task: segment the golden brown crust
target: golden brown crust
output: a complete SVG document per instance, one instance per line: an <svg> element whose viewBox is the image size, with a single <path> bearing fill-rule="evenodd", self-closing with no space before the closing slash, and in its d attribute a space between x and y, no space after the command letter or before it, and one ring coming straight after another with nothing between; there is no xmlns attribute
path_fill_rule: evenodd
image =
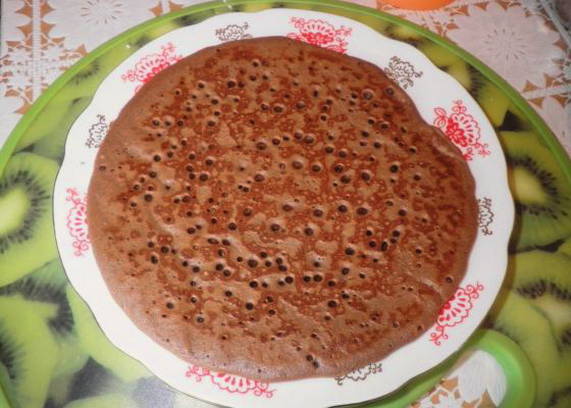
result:
<svg viewBox="0 0 571 408"><path fill-rule="evenodd" d="M167 349L197 365L267 381L339 375L381 358L420 335L435 322L440 307L453 293L464 274L477 229L473 180L459 151L440 132L424 123L407 95L374 66L363 61L287 39L275 37L234 42L202 50L159 74L133 98L113 125L98 154L88 196L88 224L97 262L116 301L139 327Z"/></svg>

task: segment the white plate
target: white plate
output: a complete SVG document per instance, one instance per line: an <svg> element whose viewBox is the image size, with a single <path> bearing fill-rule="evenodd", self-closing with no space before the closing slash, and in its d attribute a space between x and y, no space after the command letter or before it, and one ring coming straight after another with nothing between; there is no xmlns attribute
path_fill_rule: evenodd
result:
<svg viewBox="0 0 571 408"><path fill-rule="evenodd" d="M322 407L366 401L392 392L414 377L437 365L459 349L481 322L495 298L503 280L507 263L507 245L513 222L513 206L508 187L504 157L493 128L478 105L461 85L437 68L414 47L382 36L367 26L349 19L323 13L288 9L274 9L256 13L230 13L213 17L199 24L175 30L149 43L118 66L102 83L89 106L74 124L67 139L65 159L56 182L54 211L57 240L61 257L71 283L89 305L105 333L115 345L144 364L154 373L173 387L198 398L222 405L242 407ZM480 228L470 259L467 273L455 295L442 310L438 322L415 341L398 349L383 360L338 378L317 378L268 384L210 371L188 364L157 344L135 326L113 299L98 268L88 240L85 216L86 194L98 148L110 125L140 86L160 70L205 47L236 39L277 35L286 36L336 50L372 62L383 69L411 96L425 121L440 127L462 150L476 181L476 192L480 206Z"/></svg>

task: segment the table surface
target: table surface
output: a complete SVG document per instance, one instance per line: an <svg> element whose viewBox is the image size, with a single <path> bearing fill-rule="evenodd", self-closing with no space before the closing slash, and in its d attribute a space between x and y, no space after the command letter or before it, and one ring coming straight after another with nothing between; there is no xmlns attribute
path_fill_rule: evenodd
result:
<svg viewBox="0 0 571 408"><path fill-rule="evenodd" d="M479 58L502 76L527 99L547 123L567 151L571 154L571 40L568 27L557 16L551 1L543 0L457 0L449 6L436 11L422 12L400 10L373 0L352 0L352 2L379 9L412 21L450 39ZM107 40L133 26L154 17L201 1L181 0L2 0L1 27L0 82L0 148L20 118L44 90L64 71L89 52ZM467 364L447 376L437 388L415 405L419 407L440 406L494 406L493 400L501 399L502 388L492 382L475 396L472 390L461 390L462 376L470 376ZM499 368L488 362L488 373L501 377Z"/></svg>

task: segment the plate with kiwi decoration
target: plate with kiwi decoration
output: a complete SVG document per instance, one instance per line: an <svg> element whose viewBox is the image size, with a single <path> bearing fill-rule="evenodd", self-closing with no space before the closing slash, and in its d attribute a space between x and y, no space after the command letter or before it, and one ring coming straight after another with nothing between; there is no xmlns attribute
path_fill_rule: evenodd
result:
<svg viewBox="0 0 571 408"><path fill-rule="evenodd" d="M112 381L114 391L118 381L130 383L149 373L138 363L115 349L101 331L83 301L68 284L56 252L53 232L44 220L50 218L53 183L62 160L69 127L90 101L98 85L119 62L153 39L181 26L195 24L216 14L231 11L249 12L274 7L310 7L359 20L385 35L414 45L439 68L454 77L476 100L498 133L507 158L511 186L516 205L516 226L511 241L510 277L489 316L487 325L508 335L524 349L539 377L535 405L567 406L569 401L569 327L568 278L570 247L570 166L568 157L540 118L509 85L472 56L442 39L411 24L387 15L359 7L320 2L235 2L231 4L192 7L160 21L153 21L120 38L122 42L105 45L100 53L90 55L68 72L41 97L17 127L0 155L0 167L3 171L0 201L9 228L2 230L0 257L2 312L0 316L2 331L0 365L0 379L8 401L40 405L49 398L51 405L89 396L84 403L114 405L129 404L131 388L123 394L114 393L91 397L94 392L107 392ZM77 240L74 251L84 252L88 242L82 224L82 198L77 191L67 196L74 210ZM493 235L496 212L490 197L478 197L480 227L484 235ZM371 363L335 379L342 384L365 380L382 372L383 364ZM102 139L108 118L95 118L90 143L95 149ZM140 381L133 398L140 398L141 385L148 385L160 394L174 398L169 388L156 381ZM237 23L222 33L228 38L243 35L248 39L247 26ZM413 82L419 73L401 65ZM442 104L440 118L449 116L452 111ZM399 61L394 59L384 67L394 70ZM410 81L396 81L404 89L411 88ZM454 332L441 324L446 335ZM34 364L44 355L42 366ZM24 318L26 324L12 324ZM60 360L44 357L60 355ZM185 399L179 394L176 401Z"/></svg>
<svg viewBox="0 0 571 408"><path fill-rule="evenodd" d="M328 406L361 402L386 395L454 354L481 323L495 299L504 278L514 214L505 159L495 131L484 111L458 81L436 67L426 56L408 44L391 39L354 20L326 13L276 8L262 12L222 14L160 36L137 50L107 75L67 136L62 167L56 180L53 207L57 244L69 281L87 303L110 340L174 388L204 400L228 406ZM439 218L447 219L437 226L415 206L434 190L423 190L422 183L454 177L458 184L441 184L441 190L463 202L462 191L469 192L464 209ZM143 225L137 228L137 210L152 206L166 238L162 241ZM124 130L129 116L136 117L147 100L158 100L155 114L136 132ZM208 73L216 58L231 58L217 73L198 79L197 63ZM391 279L387 270L412 257L420 259L409 266L423 272L400 271ZM465 263L456 274L438 274L429 254L442 258L439 268L449 272L457 258ZM235 201L226 212L211 196L217 182L221 193ZM108 215L124 211L129 221L110 233ZM133 182L128 161L135 158L149 161ZM441 254L434 243L445 244L456 230L468 231ZM171 161L184 170L185 183L166 175ZM182 67L193 72L186 83L172 84L171 78ZM228 126L242 122L243 146L229 135ZM190 252L171 241L183 224ZM152 155L143 142L121 141L135 133L156 144ZM162 99L177 102L176 114L159 114ZM91 182L102 172L105 187L88 194ZM198 145L209 139L221 145L206 155ZM293 177L286 187L271 181L282 172ZM120 265L126 277L110 278L109 265ZM438 151L439 161L407 160ZM325 239L328 227L351 240ZM299 311L302 305L325 316L318 320ZM315 121L297 131L296 122L315 114ZM425 305L408 315L393 304L419 308L419 298ZM224 162L231 164L223 177L211 170ZM129 196L115 193L129 178ZM105 160L118 152L125 155L117 163ZM266 196L271 203L259 208L254 203ZM360 307L366 316L351 322ZM325 83L329 70L338 83ZM277 154L264 168L264 155ZM291 79L272 81L286 71ZM372 214L385 213L386 225ZM282 166L278 154L290 151ZM178 274L180 282L170 282L169 274ZM348 69L354 77L351 82L342 75ZM317 196L333 196L334 205ZM484 84L480 94L494 93ZM216 251L200 259L200 251ZM268 205L280 208L271 216ZM461 60L449 62L462 70ZM318 180L331 180L320 188ZM296 243L303 242L306 255ZM308 205L308 195L317 199ZM444 203L439 214L447 214ZM405 251L407 241L415 245Z"/></svg>

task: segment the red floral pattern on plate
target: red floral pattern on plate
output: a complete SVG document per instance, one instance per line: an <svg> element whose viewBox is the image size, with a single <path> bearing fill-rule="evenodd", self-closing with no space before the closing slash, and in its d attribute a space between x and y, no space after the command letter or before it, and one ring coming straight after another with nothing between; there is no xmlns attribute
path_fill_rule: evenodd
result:
<svg viewBox="0 0 571 408"><path fill-rule="evenodd" d="M225 373L213 372L208 369L193 365L189 365L185 375L189 378L195 378L197 382L201 382L204 379L210 379L211 383L221 390L233 394L247 394L251 393L255 396L263 396L267 398L272 398L275 391L269 389L270 384L244 378Z"/></svg>
<svg viewBox="0 0 571 408"><path fill-rule="evenodd" d="M73 239L72 245L75 250L74 255L79 257L83 255L89 248L90 243L87 230L87 218L86 213L87 201L86 197L81 198L76 189L72 188L69 188L65 191L67 192L66 201L70 202L74 205L68 212L66 225L70 234Z"/></svg>
<svg viewBox="0 0 571 408"><path fill-rule="evenodd" d="M485 157L489 155L488 145L480 142L481 132L479 125L472 115L468 113L466 107L460 99L454 102L449 115L443 107L437 107L433 110L437 116L434 120L433 124L444 132L448 137L462 152L465 159L469 161L473 159L475 154Z"/></svg>
<svg viewBox="0 0 571 408"><path fill-rule="evenodd" d="M143 57L135 64L134 68L129 70L120 77L125 81L137 82L141 83L137 87L135 91L136 92L140 89L142 85L150 81L159 72L182 59L182 55L175 55L176 50L174 45L170 42L165 45L161 46L161 52L147 55Z"/></svg>
<svg viewBox="0 0 571 408"><path fill-rule="evenodd" d="M347 51L348 42L346 41L351 34L353 28L342 26L337 28L328 22L322 19L308 19L292 17L290 23L299 31L286 34L288 38L304 42L342 53Z"/></svg>
<svg viewBox="0 0 571 408"><path fill-rule="evenodd" d="M466 320L470 316L473 305L472 301L479 298L481 292L485 287L477 281L474 285L470 284L464 287L458 288L455 293L446 303L441 309L436 324L435 331L430 334L430 339L435 345L440 346L442 340L448 339L448 335L445 333L446 329L457 326Z"/></svg>

